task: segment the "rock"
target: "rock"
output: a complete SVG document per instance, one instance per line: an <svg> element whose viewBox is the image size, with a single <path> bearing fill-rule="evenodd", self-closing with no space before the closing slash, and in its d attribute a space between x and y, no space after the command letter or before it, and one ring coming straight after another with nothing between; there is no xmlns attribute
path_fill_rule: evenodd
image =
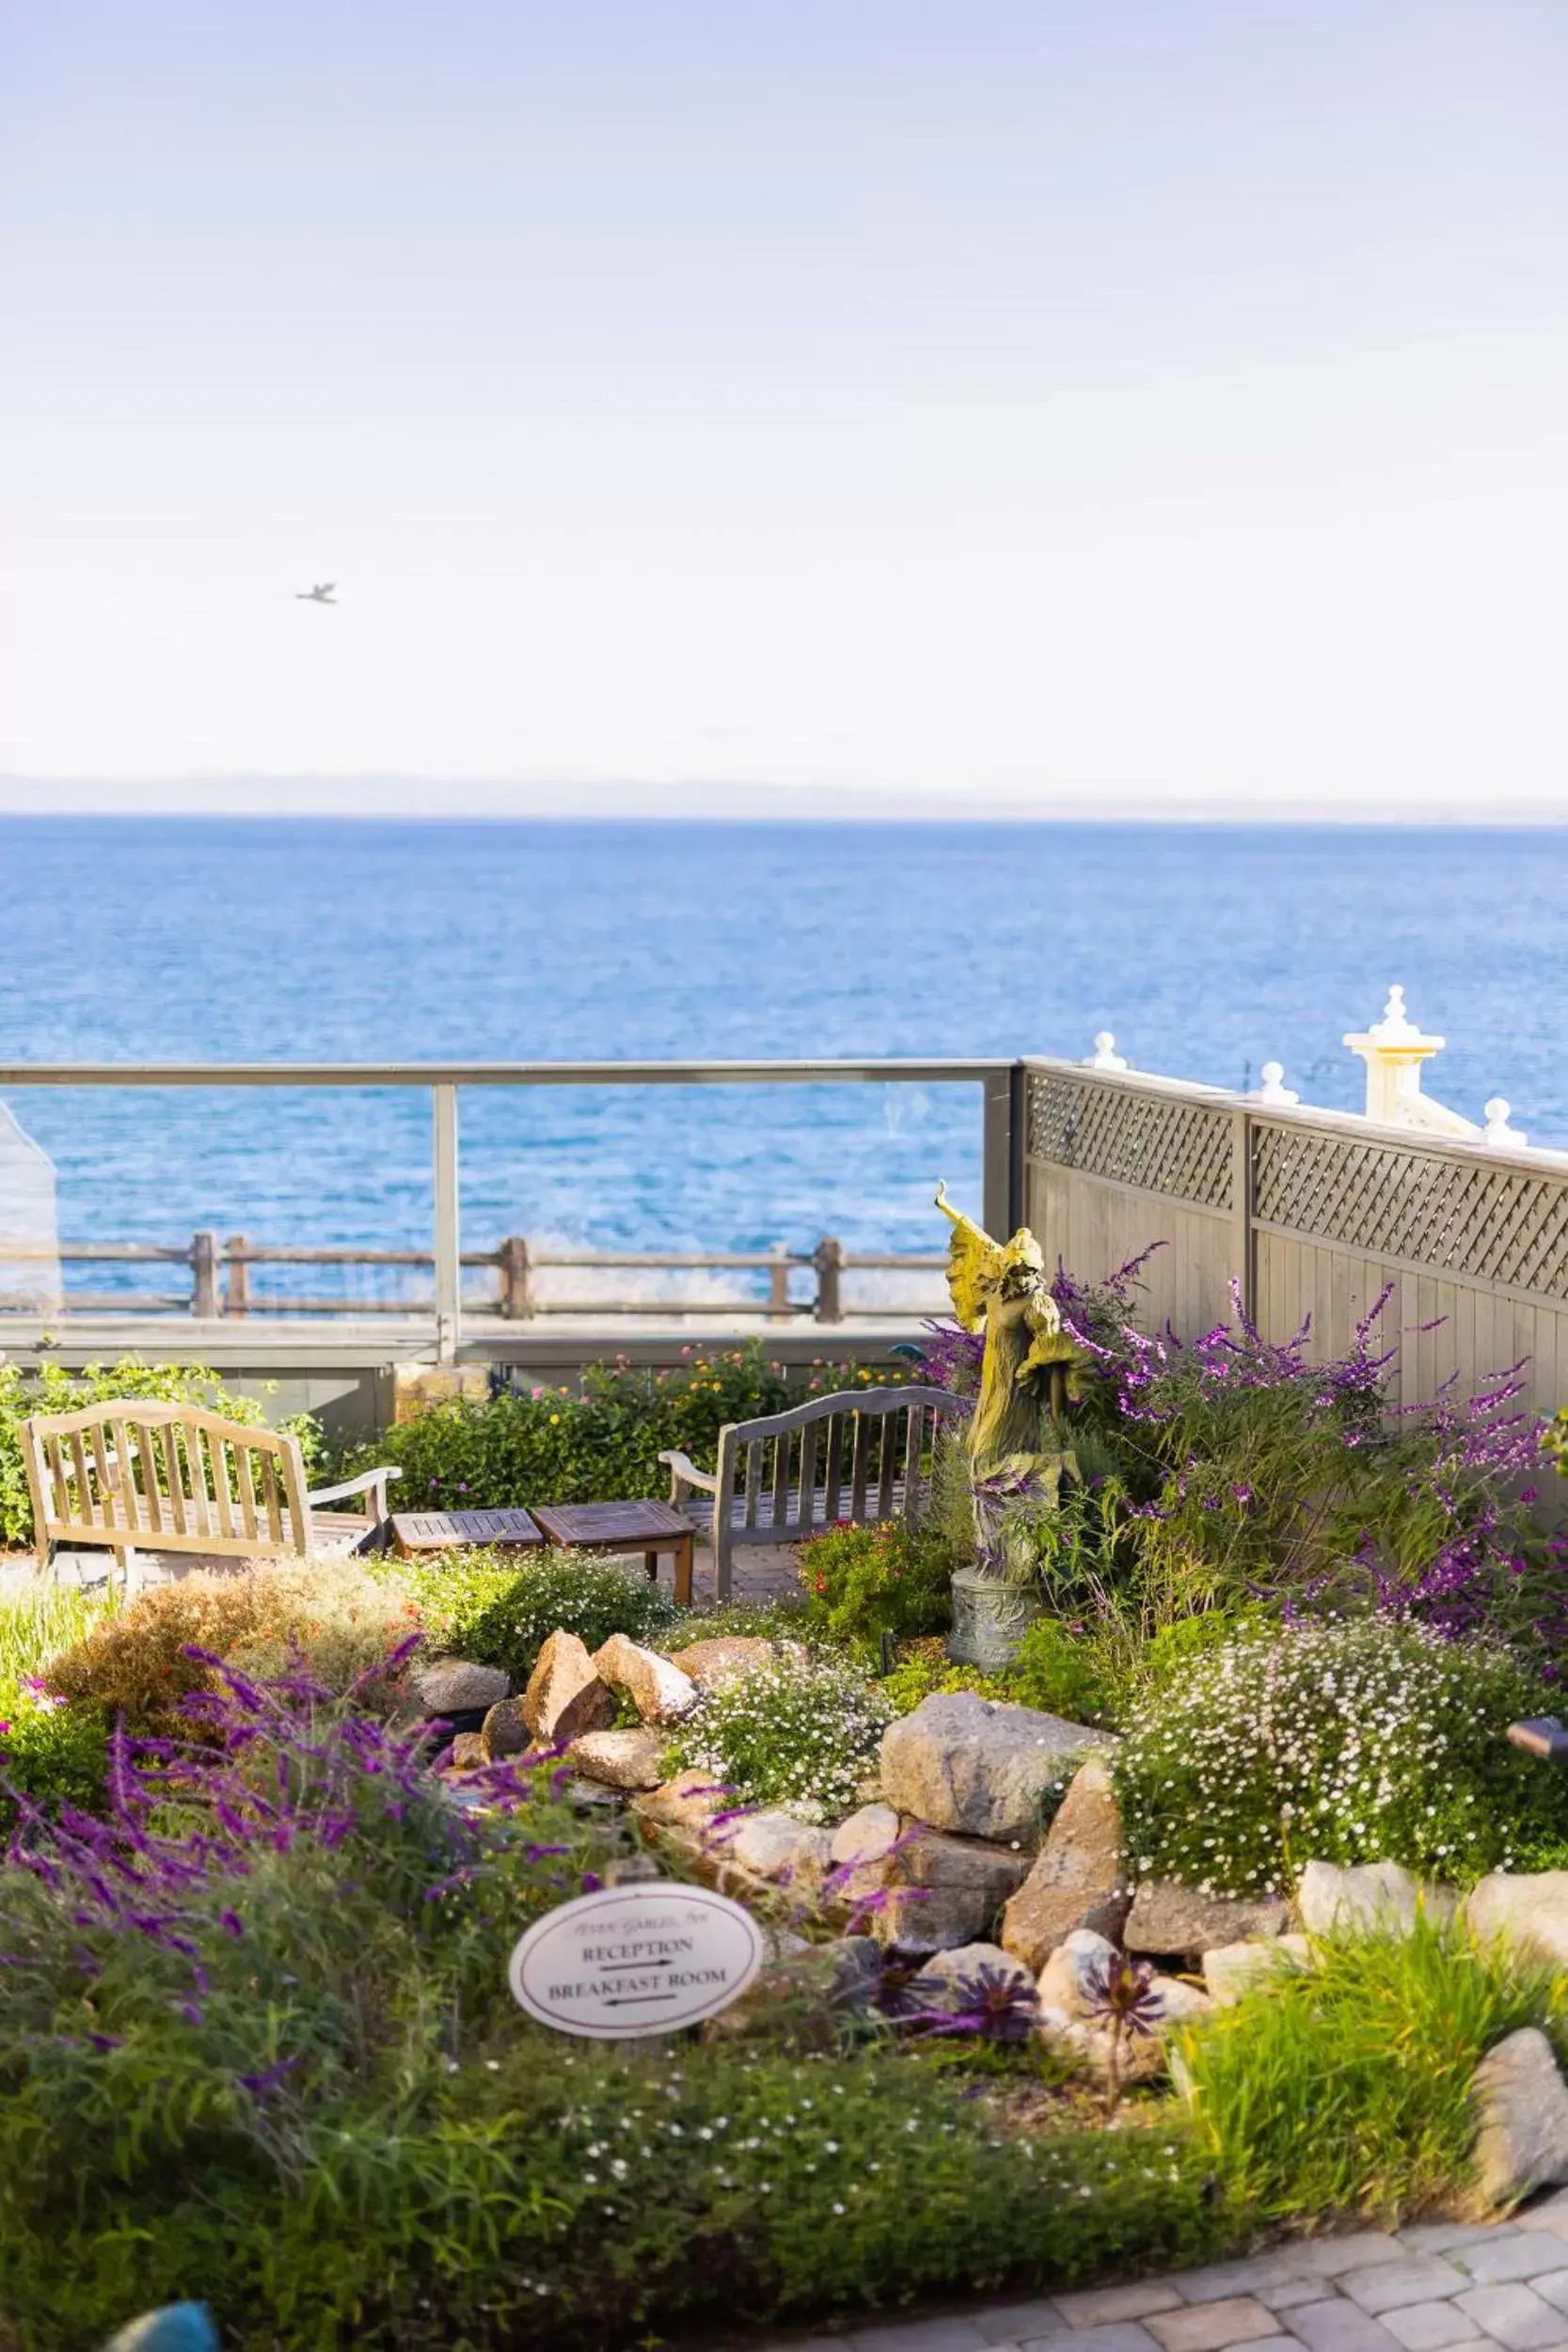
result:
<svg viewBox="0 0 1568 2352"><path fill-rule="evenodd" d="M903 1841L891 1856L882 1899L869 1925L879 1942L913 1953L941 1951L989 1937L1000 1907L1018 1885L1026 1865L1022 1855L982 1840L961 1838L919 1825L904 1824Z"/></svg>
<svg viewBox="0 0 1568 2352"><path fill-rule="evenodd" d="M486 1760L482 1733L462 1733L455 1736L451 1743L451 1767L453 1771L466 1772L482 1768Z"/></svg>
<svg viewBox="0 0 1568 2352"><path fill-rule="evenodd" d="M768 1810L750 1815L739 1822L726 1848L727 1857L752 1874L803 1894L815 1894L831 1864L831 1839L826 1830L801 1822L783 1810Z"/></svg>
<svg viewBox="0 0 1568 2352"><path fill-rule="evenodd" d="M901 1834L898 1813L884 1804L863 1804L832 1832L830 1851L834 1875L831 1891L834 1898L852 1904L886 1885L894 1867L889 1853Z"/></svg>
<svg viewBox="0 0 1568 2352"><path fill-rule="evenodd" d="M498 1668L443 1656L416 1666L412 1677L413 1690L420 1707L435 1718L486 1710L511 1693L510 1677Z"/></svg>
<svg viewBox="0 0 1568 2352"><path fill-rule="evenodd" d="M1156 1974L1151 1979L1150 1989L1158 1997L1160 2005L1159 2031L1163 2033L1173 2027L1186 2024L1212 2012L1215 2005L1208 1992L1182 1979Z"/></svg>
<svg viewBox="0 0 1568 2352"><path fill-rule="evenodd" d="M1038 1976L1038 1991L1043 2007L1059 2011L1069 2020L1087 2020L1099 2014L1099 1997L1095 1988L1095 1977L1118 1957L1116 1946L1102 1935L1089 1929L1074 1930L1048 1958Z"/></svg>
<svg viewBox="0 0 1568 2352"><path fill-rule="evenodd" d="M509 1696L493 1706L486 1714L478 1736L483 1762L491 1763L528 1752L533 1744L529 1725L525 1721L522 1701Z"/></svg>
<svg viewBox="0 0 1568 2352"><path fill-rule="evenodd" d="M1110 2077L1114 2044L1109 2031L1069 2017L1063 2010L1044 2004L1036 2016L1035 2029L1058 2054L1103 2082ZM1166 2055L1162 2036L1155 2034L1123 2036L1118 2068L1119 2079L1123 2086L1151 2079L1165 2070Z"/></svg>
<svg viewBox="0 0 1568 2352"><path fill-rule="evenodd" d="M1202 1955L1202 1970L1208 1990L1215 2006L1227 2008L1292 1967L1301 1968L1309 1964L1311 1947L1307 1935L1289 1933L1262 1941L1242 1941L1210 1949Z"/></svg>
<svg viewBox="0 0 1568 2352"><path fill-rule="evenodd" d="M671 1657L669 1662L685 1675L702 1691L712 1689L742 1673L777 1662L782 1656L804 1657L804 1653L796 1643L778 1644L759 1637L721 1636L701 1639Z"/></svg>
<svg viewBox="0 0 1568 2352"><path fill-rule="evenodd" d="M663 1778L662 1759L666 1742L657 1731L645 1726L587 1732L572 1743L568 1760L586 1777L617 1788L641 1790L658 1788Z"/></svg>
<svg viewBox="0 0 1568 2352"><path fill-rule="evenodd" d="M926 2009L956 2012L965 2006L962 1984L978 1977L982 1970L992 1970L1015 1984L1033 2000L1036 1990L1032 1975L1017 1961L993 1943L979 1941L937 1953L911 1979L910 1990L915 2003Z"/></svg>
<svg viewBox="0 0 1568 2352"><path fill-rule="evenodd" d="M1528 1874L1498 1872L1482 1879L1470 1893L1464 1906L1464 1920L1480 1942L1501 1941L1513 1948L1562 1968L1568 1967L1568 1870Z"/></svg>
<svg viewBox="0 0 1568 2352"><path fill-rule="evenodd" d="M1442 1886L1423 1886L1410 1871L1387 1861L1346 1867L1312 1860L1303 1870L1297 1891L1297 1905L1305 1930L1312 1935L1385 1933L1406 1934L1412 1931L1419 1908L1435 1922L1451 1919L1458 1900L1455 1890Z"/></svg>
<svg viewBox="0 0 1568 2352"><path fill-rule="evenodd" d="M715 1782L711 1772L694 1769L682 1772L673 1780L632 1799L631 1810L655 1824L699 1833L706 1830L716 1815L730 1810L733 1793Z"/></svg>
<svg viewBox="0 0 1568 2352"><path fill-rule="evenodd" d="M549 1635L542 1647L521 1702L522 1718L542 1745L562 1744L613 1722L614 1705L610 1692L597 1674L582 1641L574 1634L560 1628Z"/></svg>
<svg viewBox="0 0 1568 2352"><path fill-rule="evenodd" d="M1176 1881L1152 1880L1138 1885L1124 1929L1124 1941L1130 1953L1200 1955L1210 1948L1255 1937L1277 1936L1285 1932L1291 1922L1291 1904L1281 1898L1244 1899L1205 1895Z"/></svg>
<svg viewBox="0 0 1568 2352"><path fill-rule="evenodd" d="M696 1683L668 1659L631 1641L627 1636L618 1633L610 1636L593 1656L593 1669L603 1682L626 1687L644 1723L673 1723L691 1711L699 1695Z"/></svg>
<svg viewBox="0 0 1568 2352"><path fill-rule="evenodd" d="M1042 1712L984 1699L972 1692L935 1694L888 1728L881 1744L880 1784L889 1804L939 1829L1034 1849L1040 1841L1042 1805L1069 1770L1090 1749L1110 1747L1110 1736Z"/></svg>
<svg viewBox="0 0 1568 2352"><path fill-rule="evenodd" d="M1472 2076L1471 2095L1480 2116L1475 2153L1478 2188L1490 2206L1511 2204L1539 2185L1568 2181L1568 2095L1546 2036L1536 2027L1524 2027L1507 2036L1487 2054Z"/></svg>
<svg viewBox="0 0 1568 2352"><path fill-rule="evenodd" d="M1096 1755L1080 1767L1051 1826L1046 1842L1024 1884L1006 1905L1001 1937L1003 1947L1037 1971L1075 1929L1087 1929L1103 1937L1119 1938L1132 1904L1132 1889L1123 1883L1120 1869L1120 1822L1108 1760Z"/></svg>

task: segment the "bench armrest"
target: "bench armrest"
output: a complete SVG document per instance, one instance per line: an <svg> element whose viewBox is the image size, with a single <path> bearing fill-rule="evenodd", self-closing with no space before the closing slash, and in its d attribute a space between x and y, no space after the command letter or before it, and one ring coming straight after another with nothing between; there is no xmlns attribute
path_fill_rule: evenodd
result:
<svg viewBox="0 0 1568 2352"><path fill-rule="evenodd" d="M657 1459L672 1470L671 1501L674 1504L684 1500L687 1492L695 1489L718 1497L718 1475L702 1472L692 1462L687 1454L677 1450L667 1450L659 1453Z"/></svg>
<svg viewBox="0 0 1568 2352"><path fill-rule="evenodd" d="M388 1482L403 1476L401 1466L385 1466L372 1470L352 1480L328 1488L308 1492L306 1500L309 1506L324 1505L357 1495L373 1492L380 1507L377 1516L385 1516L386 1489Z"/></svg>

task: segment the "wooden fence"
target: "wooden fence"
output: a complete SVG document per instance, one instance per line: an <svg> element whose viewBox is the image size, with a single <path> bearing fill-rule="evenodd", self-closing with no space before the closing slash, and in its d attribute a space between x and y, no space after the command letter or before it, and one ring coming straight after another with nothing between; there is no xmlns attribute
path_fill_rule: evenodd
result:
<svg viewBox="0 0 1568 2352"><path fill-rule="evenodd" d="M1101 1279L1156 1242L1164 1244L1146 1267L1142 1321L1191 1337L1229 1315L1231 1279L1267 1339L1284 1342L1308 1318L1314 1357L1342 1354L1386 1283L1393 1287L1377 1328L1401 1345L1393 1391L1398 1402L1426 1401L1450 1377L1467 1394L1523 1359L1531 1404L1544 1412L1568 1402L1568 1156L1449 1140L1345 1114L1279 1107L1198 1086L1034 1058L1025 1064L1024 1214L1047 1250L1084 1279Z"/></svg>
<svg viewBox="0 0 1568 2352"><path fill-rule="evenodd" d="M820 1324L918 1317L927 1308L850 1302L844 1296L844 1276L860 1271L940 1274L947 1263L942 1254L849 1253L835 1237L823 1237L811 1251L791 1251L782 1243L764 1252L625 1252L539 1248L515 1234L490 1249L461 1252L461 1266L488 1276L482 1293L464 1295L465 1313L511 1323L555 1315L741 1315L783 1322L808 1315ZM273 1246L199 1230L186 1244L67 1243L49 1252L6 1244L7 1263L42 1255L65 1264L116 1265L183 1270L188 1286L179 1289L67 1290L63 1314L187 1313L196 1318L429 1316L435 1297L399 1287L389 1295L257 1289L251 1269L271 1267L395 1270L434 1283L435 1252L338 1246ZM692 1298L615 1291L574 1297L537 1290L536 1273L573 1268L653 1272L738 1270L767 1273L767 1288L746 1295ZM32 1301L0 1295L0 1311L37 1312ZM809 1276L809 1295L801 1295L798 1276Z"/></svg>

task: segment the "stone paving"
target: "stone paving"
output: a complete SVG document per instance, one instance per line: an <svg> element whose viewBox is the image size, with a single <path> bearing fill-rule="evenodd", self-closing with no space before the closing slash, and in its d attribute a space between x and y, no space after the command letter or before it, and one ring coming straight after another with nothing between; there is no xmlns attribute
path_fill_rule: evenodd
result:
<svg viewBox="0 0 1568 2352"><path fill-rule="evenodd" d="M1444 2352L1467 2344L1505 2352L1568 2352L1568 2194L1565 2189L1497 2224L1415 2226L1394 2233L1372 2232L1284 2243L1259 2254L1194 2270L1026 2301L999 2302L936 2316L869 2323L837 2334L777 2335L752 2352Z"/></svg>

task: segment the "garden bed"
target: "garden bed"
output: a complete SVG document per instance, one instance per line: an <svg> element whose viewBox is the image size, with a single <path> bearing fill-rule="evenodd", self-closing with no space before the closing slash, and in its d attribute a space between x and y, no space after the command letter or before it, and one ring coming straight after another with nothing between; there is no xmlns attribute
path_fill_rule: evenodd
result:
<svg viewBox="0 0 1568 2352"><path fill-rule="evenodd" d="M611 2344L704 2320L812 2318L977 2287L1057 2285L1205 2258L1273 2230L1490 2208L1568 2165L1568 2105L1553 2055L1568 2045L1568 1780L1507 1743L1509 1722L1550 1709L1564 1646L1562 1549L1532 1490L1560 1440L1518 1417L1510 1389L1390 1418L1373 1322L1342 1364L1265 1345L1243 1321L1186 1350L1135 1330L1128 1279L1088 1293L1060 1279L1060 1309L1090 1369L1073 1429L1074 1476L1048 1502L1020 1494L1008 1557L1026 1560L1041 1612L1008 1668L988 1676L944 1656L949 1580L972 1527L962 1476L941 1463L928 1520L818 1537L789 1602L690 1615L616 1561L483 1554L181 1581L123 1611L45 1592L0 1611L0 1699L16 1856L0 1874L8 1994L0 2009L0 2311L26 2344L76 2346L161 2298L205 2294L238 2345ZM571 2044L530 2022L506 1993L505 1957L531 1918L629 1867L714 1881L752 1906L773 1939L760 1984L698 2036L638 2050ZM562 1404L543 1397L433 1411L399 1440L428 1484L480 1466L477 1502L528 1502ZM634 1432L632 1391L612 1369L574 1423L638 1476L650 1438L708 1453L719 1422L766 1406L748 1357L694 1366ZM974 1347L933 1333L931 1370L962 1391ZM477 1726L433 1745L432 1713Z"/></svg>

